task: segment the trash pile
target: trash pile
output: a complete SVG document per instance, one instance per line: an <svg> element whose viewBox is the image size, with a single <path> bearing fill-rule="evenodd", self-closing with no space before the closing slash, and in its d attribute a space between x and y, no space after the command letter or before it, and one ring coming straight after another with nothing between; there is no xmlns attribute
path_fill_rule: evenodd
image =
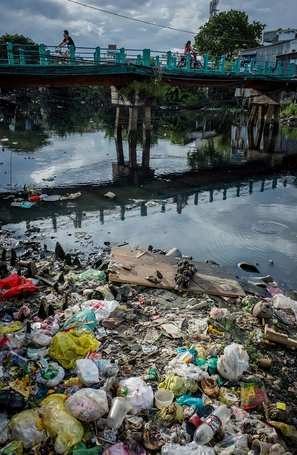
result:
<svg viewBox="0 0 297 455"><path fill-rule="evenodd" d="M224 455L297 454L297 366L294 348L296 342L297 301L284 295L279 288L275 295L254 286L255 293L247 292L245 297L229 298L193 293L181 289L171 290L109 282L109 246L88 256L66 254L58 243L55 252L49 252L33 241L23 242L14 252L9 250L9 239L3 234L0 291L0 446L2 455L40 454L103 455Z"/></svg>

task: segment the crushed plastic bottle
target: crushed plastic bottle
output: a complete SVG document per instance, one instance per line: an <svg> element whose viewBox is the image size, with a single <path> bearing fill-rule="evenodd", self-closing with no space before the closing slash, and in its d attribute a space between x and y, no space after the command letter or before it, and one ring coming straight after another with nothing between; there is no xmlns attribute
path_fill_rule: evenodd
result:
<svg viewBox="0 0 297 455"><path fill-rule="evenodd" d="M199 426L196 430L193 438L196 443L204 445L211 441L213 437L215 432L225 426L231 416L231 411L226 405L222 405L215 409L207 418L202 425Z"/></svg>

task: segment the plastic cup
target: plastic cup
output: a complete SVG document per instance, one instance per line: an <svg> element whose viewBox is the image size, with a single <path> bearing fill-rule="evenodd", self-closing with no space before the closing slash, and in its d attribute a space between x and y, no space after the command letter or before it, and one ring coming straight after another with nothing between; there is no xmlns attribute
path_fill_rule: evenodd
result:
<svg viewBox="0 0 297 455"><path fill-rule="evenodd" d="M114 429L118 429L121 425L127 413L130 408L129 404L125 398L119 397L117 397L112 400L112 404L107 418L107 425L112 428Z"/></svg>
<svg viewBox="0 0 297 455"><path fill-rule="evenodd" d="M172 403L174 398L174 394L169 390L165 389L159 389L161 390L157 390L155 394L155 404L158 409L168 406Z"/></svg>
<svg viewBox="0 0 297 455"><path fill-rule="evenodd" d="M252 449L255 453L255 455L264 455L268 454L272 445L273 444L267 443L264 441L254 440L252 444Z"/></svg>

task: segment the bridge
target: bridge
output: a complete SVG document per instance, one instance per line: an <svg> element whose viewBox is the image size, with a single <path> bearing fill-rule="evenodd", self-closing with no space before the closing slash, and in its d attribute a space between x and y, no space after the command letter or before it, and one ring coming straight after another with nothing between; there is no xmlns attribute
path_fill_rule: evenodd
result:
<svg viewBox="0 0 297 455"><path fill-rule="evenodd" d="M8 88L86 86L112 86L121 87L135 80L142 80L148 77L163 81L173 86L194 87L251 88L259 90L277 90L296 91L297 85L297 75L294 62L284 67L280 61L274 69L268 61L246 64L242 65L240 57L230 62L224 55L218 58L211 58L206 54L200 56L200 60L193 69L189 55L182 61L182 56L172 52L154 51L149 49L139 50L122 48L109 55L107 49L98 47L94 49L69 47L69 54L65 56L55 50L54 46L36 45L23 45L9 43L0 46L0 88Z"/></svg>

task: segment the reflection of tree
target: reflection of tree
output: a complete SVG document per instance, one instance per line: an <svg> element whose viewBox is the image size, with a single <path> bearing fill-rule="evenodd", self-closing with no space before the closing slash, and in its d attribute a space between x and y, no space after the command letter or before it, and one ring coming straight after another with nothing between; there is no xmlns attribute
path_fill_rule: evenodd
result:
<svg viewBox="0 0 297 455"><path fill-rule="evenodd" d="M188 165L194 170L217 167L228 162L229 157L230 153L230 141L228 145L229 150L227 153L223 142L220 141L221 138L211 138L206 140L205 144L199 149L194 152L188 152L187 157Z"/></svg>
<svg viewBox="0 0 297 455"><path fill-rule="evenodd" d="M0 122L0 136L8 139L8 144L10 149L16 151L29 152L33 152L49 144L50 143L49 136L46 132L43 131L41 124L40 112L37 110L32 111L27 106L24 111L18 106L13 105L9 108L3 109L3 121ZM5 141L2 145L6 145Z"/></svg>

